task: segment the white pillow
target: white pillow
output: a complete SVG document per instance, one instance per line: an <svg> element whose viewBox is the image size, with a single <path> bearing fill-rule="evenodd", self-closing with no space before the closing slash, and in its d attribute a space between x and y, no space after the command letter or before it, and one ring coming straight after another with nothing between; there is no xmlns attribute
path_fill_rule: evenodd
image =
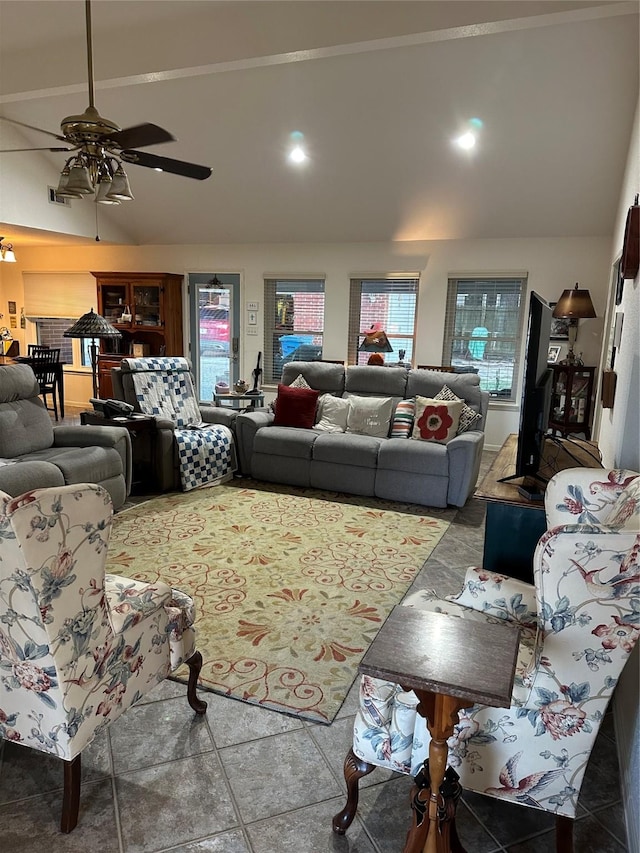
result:
<svg viewBox="0 0 640 853"><path fill-rule="evenodd" d="M336 397L330 394L323 394L318 401L317 418L317 422L313 428L314 430L335 433L344 433L347 426L347 419L349 408L349 400Z"/></svg>
<svg viewBox="0 0 640 853"><path fill-rule="evenodd" d="M346 432L384 438L388 436L391 417L394 409L394 400L390 397L385 398L375 397L363 397L352 395L348 397L349 406Z"/></svg>

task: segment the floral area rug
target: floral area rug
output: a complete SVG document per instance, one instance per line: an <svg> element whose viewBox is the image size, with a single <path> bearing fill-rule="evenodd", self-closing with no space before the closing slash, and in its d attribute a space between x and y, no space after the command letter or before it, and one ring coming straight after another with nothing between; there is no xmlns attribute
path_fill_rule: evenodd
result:
<svg viewBox="0 0 640 853"><path fill-rule="evenodd" d="M400 602L415 576L448 527L448 522L425 515L423 507L247 481L236 480L218 487L158 497L115 515L107 568L109 572L149 581L160 579L194 597L196 605L197 646L203 655L202 686L215 692L314 721L329 723L335 717L357 674L357 665L393 607Z"/></svg>

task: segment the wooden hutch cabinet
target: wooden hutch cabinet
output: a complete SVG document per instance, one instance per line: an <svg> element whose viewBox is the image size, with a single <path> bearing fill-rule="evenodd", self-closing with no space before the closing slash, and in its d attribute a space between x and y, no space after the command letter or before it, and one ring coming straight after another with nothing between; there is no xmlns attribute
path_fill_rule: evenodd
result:
<svg viewBox="0 0 640 853"><path fill-rule="evenodd" d="M587 367L579 365L558 364L552 365L553 373L552 396L548 427L553 433L558 432L564 437L573 433L583 433L588 441L591 437L590 422L592 396L594 383L595 367Z"/></svg>
<svg viewBox="0 0 640 853"><path fill-rule="evenodd" d="M114 339L101 339L98 360L98 381L100 398L106 399L114 397L110 371L125 357L154 355L183 356L182 287L183 277L177 274L159 273L92 272L97 282L97 297L98 313L122 333L122 337Z"/></svg>

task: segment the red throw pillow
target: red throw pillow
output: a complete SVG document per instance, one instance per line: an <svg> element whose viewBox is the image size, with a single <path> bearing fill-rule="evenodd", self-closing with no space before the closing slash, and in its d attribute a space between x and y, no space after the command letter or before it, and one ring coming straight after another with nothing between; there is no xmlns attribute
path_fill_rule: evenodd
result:
<svg viewBox="0 0 640 853"><path fill-rule="evenodd" d="M306 428L310 429L314 425L317 400L320 392L309 388L296 388L279 383L274 422L274 425Z"/></svg>

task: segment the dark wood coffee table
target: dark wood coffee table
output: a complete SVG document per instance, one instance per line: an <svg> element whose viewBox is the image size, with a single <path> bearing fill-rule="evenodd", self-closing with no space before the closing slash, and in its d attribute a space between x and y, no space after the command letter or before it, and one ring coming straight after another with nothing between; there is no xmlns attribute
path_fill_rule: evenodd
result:
<svg viewBox="0 0 640 853"><path fill-rule="evenodd" d="M506 708L510 707L520 631L517 626L474 621L404 606L396 606L362 659L359 668L360 673L400 684L406 690L412 689L420 700L416 710L426 721L431 736L428 759L425 763L424 778L430 781L427 788L415 785L412 794L413 820L403 853L464 853L455 830L455 805L460 791L448 799L441 790L447 768L447 739L452 735L460 710L478 704Z"/></svg>

